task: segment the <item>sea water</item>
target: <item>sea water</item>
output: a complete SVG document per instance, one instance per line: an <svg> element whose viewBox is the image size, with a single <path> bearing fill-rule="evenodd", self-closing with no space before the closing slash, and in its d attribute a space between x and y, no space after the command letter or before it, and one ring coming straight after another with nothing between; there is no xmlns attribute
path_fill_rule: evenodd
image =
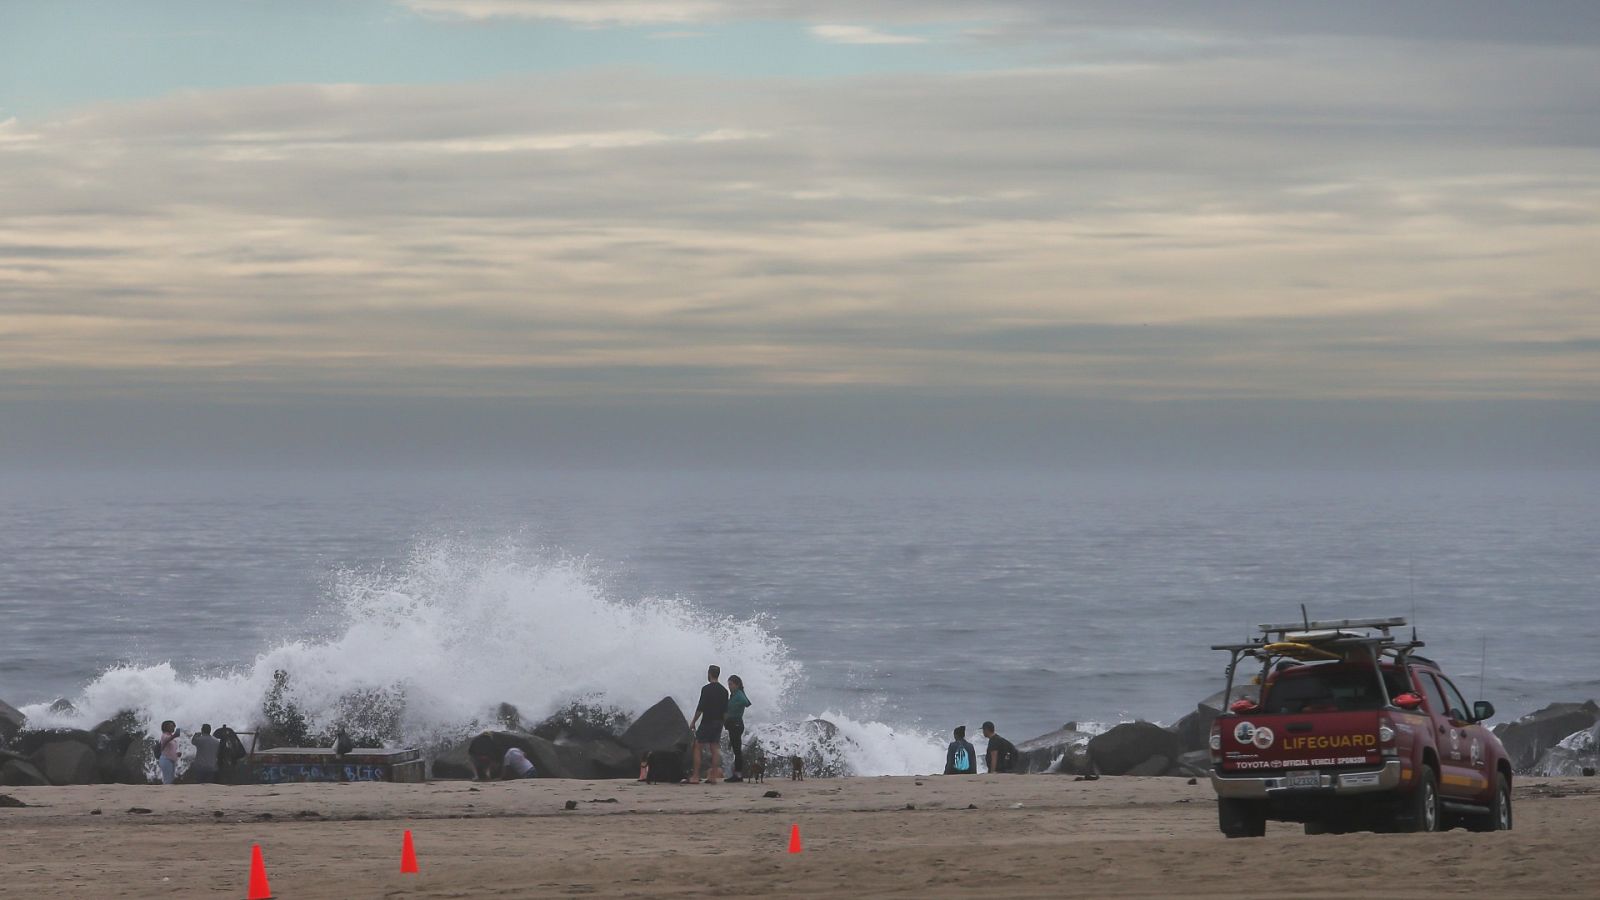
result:
<svg viewBox="0 0 1600 900"><path fill-rule="evenodd" d="M408 742L440 741L490 721L502 701L535 720L576 699L636 713L667 694L690 710L709 662L746 681L753 733L779 737L817 716L840 726L852 770L866 775L937 770L949 728L992 720L1015 742L1071 722L1173 721L1221 686L1224 657L1208 645L1246 638L1256 623L1312 617L1408 615L1465 693L1495 701L1505 719L1547 702L1600 696L1600 478L1592 473L1118 473L294 473L0 475L0 695L40 724L89 725L125 708L188 725L250 722L279 669L289 673L292 698L316 725L334 721L353 692L392 705ZM50 712L54 699L68 698L76 711Z"/></svg>

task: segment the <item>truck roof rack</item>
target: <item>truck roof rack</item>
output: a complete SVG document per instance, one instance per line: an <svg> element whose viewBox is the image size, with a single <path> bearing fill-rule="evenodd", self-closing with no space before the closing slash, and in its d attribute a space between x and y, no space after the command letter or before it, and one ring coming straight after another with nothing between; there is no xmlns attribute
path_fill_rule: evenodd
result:
<svg viewBox="0 0 1600 900"><path fill-rule="evenodd" d="M1264 634L1274 634L1285 635L1292 632L1303 633L1326 631L1338 632L1348 629L1378 630L1388 634L1391 629L1405 626L1407 622L1404 617L1386 617L1331 620L1302 621L1286 624L1262 624L1257 627Z"/></svg>

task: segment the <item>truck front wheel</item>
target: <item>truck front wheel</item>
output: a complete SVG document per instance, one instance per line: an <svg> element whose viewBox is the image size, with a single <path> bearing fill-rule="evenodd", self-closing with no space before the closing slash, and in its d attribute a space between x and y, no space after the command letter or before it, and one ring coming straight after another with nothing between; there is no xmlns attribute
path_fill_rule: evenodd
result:
<svg viewBox="0 0 1600 900"><path fill-rule="evenodd" d="M1487 814L1468 818L1465 823L1469 830L1482 832L1512 830L1512 817L1510 787L1508 780L1504 774L1497 774L1495 791Z"/></svg>
<svg viewBox="0 0 1600 900"><path fill-rule="evenodd" d="M1258 801L1218 798L1219 827L1227 838L1264 837L1266 824L1266 812L1265 803Z"/></svg>

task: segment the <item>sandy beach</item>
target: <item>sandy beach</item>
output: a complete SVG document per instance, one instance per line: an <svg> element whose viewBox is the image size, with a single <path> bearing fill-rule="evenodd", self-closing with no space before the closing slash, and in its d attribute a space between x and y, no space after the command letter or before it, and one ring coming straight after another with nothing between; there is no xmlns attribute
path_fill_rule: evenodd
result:
<svg viewBox="0 0 1600 900"><path fill-rule="evenodd" d="M211 786L6 788L26 808L0 808L0 897L245 896L251 843L262 845L274 895L283 898L611 896L954 896L979 893L1010 897L1348 897L1402 891L1406 896L1596 896L1593 853L1600 838L1600 779L1526 779L1516 788L1516 831L1498 834L1304 836L1296 826L1272 825L1266 840L1225 841L1217 831L1210 788L1180 779L1109 778L1085 783L1062 777L985 776L822 779L694 787L552 780L505 783L359 784L230 788ZM403 830L413 830L421 872L403 876L398 871ZM790 824L800 825L805 847L799 856L786 852Z"/></svg>

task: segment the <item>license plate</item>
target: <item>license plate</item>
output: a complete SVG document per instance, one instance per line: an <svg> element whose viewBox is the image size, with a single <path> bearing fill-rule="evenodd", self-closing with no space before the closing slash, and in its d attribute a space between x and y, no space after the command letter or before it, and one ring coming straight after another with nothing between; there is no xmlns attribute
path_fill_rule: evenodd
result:
<svg viewBox="0 0 1600 900"><path fill-rule="evenodd" d="M1281 780L1281 786L1287 788L1318 788L1322 786L1322 780L1318 772L1289 772Z"/></svg>

